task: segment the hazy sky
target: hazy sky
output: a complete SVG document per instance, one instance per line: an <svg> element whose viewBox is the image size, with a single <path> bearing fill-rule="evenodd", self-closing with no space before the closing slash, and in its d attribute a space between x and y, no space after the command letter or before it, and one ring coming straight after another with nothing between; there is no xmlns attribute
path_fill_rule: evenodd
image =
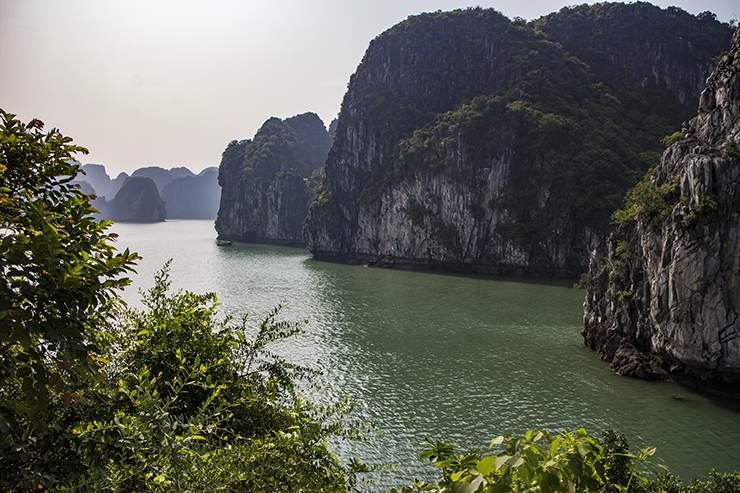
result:
<svg viewBox="0 0 740 493"><path fill-rule="evenodd" d="M367 45L376 36L409 16L424 12L477 6L494 8L508 17L538 18L569 4L564 0L502 0L471 3L461 0L0 0L0 107L24 121L37 117L90 150L89 156L81 156L80 161L105 164L111 176L146 166L176 167L185 166L196 172L219 163L222 152L230 140L251 138L266 119L272 116L283 118L310 111L317 113L327 126L338 113L347 82L361 60ZM740 17L740 4L735 0L682 0L675 2L655 2L661 7L676 5L693 14L711 10L722 22Z"/></svg>

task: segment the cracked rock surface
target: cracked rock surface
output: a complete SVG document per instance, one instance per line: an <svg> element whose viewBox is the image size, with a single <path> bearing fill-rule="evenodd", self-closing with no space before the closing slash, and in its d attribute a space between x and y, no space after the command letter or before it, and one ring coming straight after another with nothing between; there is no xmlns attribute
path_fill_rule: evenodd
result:
<svg viewBox="0 0 740 493"><path fill-rule="evenodd" d="M634 220L625 222L608 238L606 246L592 252L590 272L592 278L586 298L583 335L586 344L600 353L616 373L650 379L668 378L708 392L740 398L740 244L740 31L735 31L731 50L719 63L702 94L697 116L684 126L683 139L667 149L651 180L657 188L672 182L679 184L669 211L659 217L636 214Z"/></svg>

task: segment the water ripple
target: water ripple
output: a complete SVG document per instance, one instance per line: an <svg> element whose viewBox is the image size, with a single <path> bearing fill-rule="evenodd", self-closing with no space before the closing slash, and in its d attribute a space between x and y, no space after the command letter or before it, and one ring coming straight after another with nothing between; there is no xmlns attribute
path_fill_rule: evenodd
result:
<svg viewBox="0 0 740 493"><path fill-rule="evenodd" d="M469 448L485 449L491 438L506 431L517 433L536 428L555 430L583 428L596 433L606 424L627 435L633 447L657 445L659 459L680 476L706 478L710 469L731 470L740 465L740 415L737 408L666 382L646 382L615 376L598 356L584 348L579 334L582 323L582 293L574 292L566 282L475 277L373 269L312 261L306 250L250 245L222 248L215 247L213 225L204 221L171 221L154 225L116 224L120 244L144 255L134 287L150 287L153 273L172 257L172 286L197 292L216 291L224 313L239 317L248 312L255 323L281 301L288 302L282 317L293 320L309 319L306 336L281 346L278 351L294 362L309 365L324 371L319 383L326 398L339 399L349 394L358 404L358 419L375 423L384 434L360 443L338 441L331 445L341 458L356 455L369 463L379 458L402 467L374 477L381 490L434 476L436 469L419 459L420 443L430 437ZM128 289L124 296L136 304L136 291Z"/></svg>

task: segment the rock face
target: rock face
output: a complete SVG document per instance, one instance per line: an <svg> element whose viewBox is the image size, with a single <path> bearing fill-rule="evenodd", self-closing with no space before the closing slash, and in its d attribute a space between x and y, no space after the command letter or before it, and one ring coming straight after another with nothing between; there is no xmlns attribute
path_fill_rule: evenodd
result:
<svg viewBox="0 0 740 493"><path fill-rule="evenodd" d="M667 149L660 164L652 175L637 186L629 195L632 201L622 215L623 222L609 238L607 251L594 251L590 271L592 278L586 298L583 335L587 345L601 353L617 373L645 378L667 378L714 393L740 398L740 146L740 31L735 31L731 53L725 55L709 79L700 99L698 115L683 127L683 139Z"/></svg>
<svg viewBox="0 0 740 493"><path fill-rule="evenodd" d="M179 167L168 169L155 166L136 169L132 174L131 177L148 177L152 179L156 185L159 193L161 194L166 186L176 178L191 177L195 176L190 170L184 167Z"/></svg>
<svg viewBox="0 0 740 493"><path fill-rule="evenodd" d="M198 176L192 175L175 178L163 187L161 195L166 204L168 219L215 219L218 211L221 191L218 181L218 169L214 167L204 169Z"/></svg>
<svg viewBox="0 0 740 493"><path fill-rule="evenodd" d="M80 167L84 173L80 181L84 181L91 185L94 190L94 194L100 199L112 199L116 194L128 177L126 173L120 173L115 179L111 179L107 173L104 165L88 163Z"/></svg>
<svg viewBox="0 0 740 493"><path fill-rule="evenodd" d="M133 176L127 179L112 201L107 202L105 217L114 221L127 222L153 222L164 221L167 214L164 202L159 195L154 181L150 177Z"/></svg>
<svg viewBox="0 0 740 493"><path fill-rule="evenodd" d="M324 163L332 140L317 114L307 113L284 120L272 118L265 122L252 140L232 141L223 153L218 179L222 189L216 227L220 239L253 243L264 243L294 246L302 246L301 233L303 222L313 197L311 178L318 180L318 171Z"/></svg>
<svg viewBox="0 0 740 493"><path fill-rule="evenodd" d="M715 15L707 11L694 18L680 8L672 7L662 10L648 3L639 2L634 4L602 3L590 6L585 4L567 8L537 20L537 27L551 39L557 40L565 49L589 65L600 81L618 77L627 77L637 82L640 87L650 90L663 85L675 92L681 105L677 111L681 112L684 121L695 115L697 97L705 87L706 79L715 64L706 55L717 49L717 35L730 36L727 32L719 32Z"/></svg>
<svg viewBox="0 0 740 493"><path fill-rule="evenodd" d="M384 266L431 268L515 275L577 276L588 269L589 251L594 248L627 189L660 160L660 138L678 129L685 113L682 99L694 106L699 94L695 79L709 76L709 59L729 47L730 29L711 19L698 19L678 9L665 11L647 4L604 5L564 10L533 23L511 21L493 10L472 9L412 17L373 39L345 95L321 185L305 224L303 239L315 258ZM584 35L596 39L594 60L599 60L617 30L623 36L618 52L609 54L613 63L593 71L577 54L581 41L572 42L572 52L562 47L581 24L599 26L604 31ZM651 26L664 24L646 47L633 18L647 18ZM678 50L685 52L679 59L663 56Z"/></svg>

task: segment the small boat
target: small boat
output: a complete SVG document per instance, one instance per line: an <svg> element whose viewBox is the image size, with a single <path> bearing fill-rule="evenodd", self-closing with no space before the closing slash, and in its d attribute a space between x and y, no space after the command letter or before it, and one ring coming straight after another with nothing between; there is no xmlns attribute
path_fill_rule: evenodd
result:
<svg viewBox="0 0 740 493"><path fill-rule="evenodd" d="M217 246L222 246L229 247L233 246L233 242L229 240L225 240L217 239Z"/></svg>

